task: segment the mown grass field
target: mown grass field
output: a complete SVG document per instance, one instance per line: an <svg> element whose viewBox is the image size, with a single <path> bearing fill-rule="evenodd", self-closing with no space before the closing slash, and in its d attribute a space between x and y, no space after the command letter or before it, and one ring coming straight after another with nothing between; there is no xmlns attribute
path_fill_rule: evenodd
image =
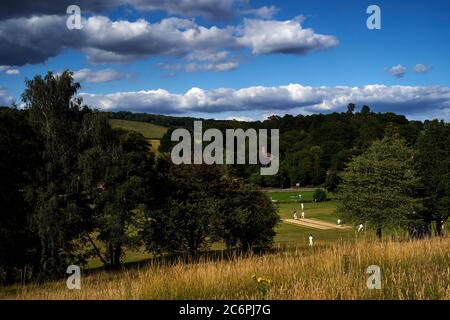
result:
<svg viewBox="0 0 450 320"><path fill-rule="evenodd" d="M270 198L278 203L282 203L303 202L313 202L313 196L314 192L312 191L308 191L300 190L298 191L274 191L268 192L268 194Z"/></svg>

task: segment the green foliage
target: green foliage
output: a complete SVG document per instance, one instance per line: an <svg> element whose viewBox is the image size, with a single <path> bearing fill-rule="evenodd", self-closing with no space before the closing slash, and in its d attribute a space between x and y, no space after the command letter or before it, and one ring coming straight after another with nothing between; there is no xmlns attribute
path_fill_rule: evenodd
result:
<svg viewBox="0 0 450 320"><path fill-rule="evenodd" d="M97 240L102 241L106 252L102 253L100 249L95 246L95 242L91 241L95 252L108 268L119 269L123 252L123 246L133 246L136 242L136 235L130 234L128 230L134 223L136 213L135 211L147 198L151 197L152 185L150 181L153 173L154 160L146 139L138 133L120 130L112 130L105 116L101 114L95 113L85 118L83 132L83 139L92 144L81 154L79 165L81 173L81 180L83 189L87 195L87 200L92 213L91 229L98 235ZM86 237L90 237L87 232Z"/></svg>
<svg viewBox="0 0 450 320"><path fill-rule="evenodd" d="M349 103L347 107L347 113L351 113L350 114L354 113L356 106L354 103Z"/></svg>
<svg viewBox="0 0 450 320"><path fill-rule="evenodd" d="M0 244L0 282L8 283L18 278L27 279L29 271L38 266L40 249L37 245L39 241L37 235L33 233L28 223L29 213L32 209L25 200L23 191L32 180L33 173L40 164L39 152L41 147L35 135L26 118L26 112L12 109L0 109L0 116Z"/></svg>
<svg viewBox="0 0 450 320"><path fill-rule="evenodd" d="M441 122L410 122L404 117L389 113L377 115L364 106L360 113L355 113L354 104L349 113L303 116L274 116L263 122L244 123L235 121L205 120L204 129L214 127L223 130L230 128L281 128L281 164L279 175L267 177L259 176L259 167L254 165L218 166L174 166L167 158L156 161L149 150L148 137L162 136L164 130L156 125L170 127L161 140L161 151L170 151L170 132L180 126L191 128L195 118L180 118L122 112L118 114L93 112L76 95L80 87L73 79L72 73L66 71L59 75L50 73L27 80L24 95L25 111L0 107L0 281L7 282L32 278L47 279L63 276L68 265L83 263L96 254L108 268L119 268L126 247L140 246L143 242L151 253L186 253L191 254L210 249L212 242L223 241L228 248L265 249L272 245L279 217L269 198L248 181L264 186L287 187L300 183L302 187L308 185L324 185L330 192L340 185L340 211L346 221L367 223L378 228L436 221L438 234L448 215L450 187L449 125ZM313 197L320 201L326 198L326 191L317 189ZM111 120L131 131L111 128L110 118L126 121ZM420 194L426 209L412 199ZM407 145L416 145L416 154L411 150ZM302 200L306 202L312 195L310 191ZM387 127L390 133L381 140ZM419 173L421 184L413 169Z"/></svg>
<svg viewBox="0 0 450 320"><path fill-rule="evenodd" d="M354 158L342 174L342 182L338 189L338 197L340 204L338 209L344 221L359 223L366 223L377 228L381 237L381 227L391 227L404 226L410 223L411 214L418 208L413 198L414 189L417 185L418 179L413 169L413 152L397 135L387 135L383 140L374 142L365 153Z"/></svg>
<svg viewBox="0 0 450 320"><path fill-rule="evenodd" d="M33 132L41 146L37 151L34 171L28 174L29 181L23 188L27 204L31 209L24 223L38 240L32 249L38 253L39 263L35 264L33 275L42 279L55 278L63 275L69 264L82 264L94 253L109 267L118 269L123 253L122 247L136 242L127 230L133 225L135 216L134 211L146 200L151 199L151 178L154 164L153 155L145 138L137 133L112 129L106 116L82 106L82 101L75 96L80 86L73 81L72 75L69 71L56 76L50 72L43 78L39 76L26 82L27 87L23 95ZM96 245L97 241L103 242L104 252ZM96 241L91 238L92 234L98 235ZM85 249L89 245L93 247L93 251ZM14 159L10 157L4 163ZM19 208L27 208L24 204ZM21 170L25 168L23 163Z"/></svg>
<svg viewBox="0 0 450 320"><path fill-rule="evenodd" d="M82 261L84 257L78 253L80 239L84 231L84 220L88 218L88 211L84 209L79 197L79 174L76 169L81 146L79 142L79 135L83 116L90 111L81 107L81 101L73 98L79 88L79 84L75 83L70 72L65 72L58 76L50 72L44 78L37 76L32 80L26 80L27 87L23 94L23 99L29 114L29 120L38 138L42 143L42 150L40 154L42 164L33 175L33 181L26 189L28 202L33 209L30 216L31 229L39 236L41 249L39 270L35 270L38 275L45 278L52 277L57 277L63 273L69 264Z"/></svg>
<svg viewBox="0 0 450 320"><path fill-rule="evenodd" d="M193 166L185 165L175 166L163 160L165 163L158 165L163 167L165 180L161 185L167 193L162 196L161 206L155 210L149 211L141 234L148 250L157 253L182 253L195 254L200 251L209 250L211 242L221 240L225 242L228 247L239 247L247 250L251 248L266 248L271 245L275 234L273 228L279 220L276 212L267 196L251 186L233 178L221 166L198 165Z"/></svg>
<svg viewBox="0 0 450 320"><path fill-rule="evenodd" d="M327 174L327 175L324 186L327 190L332 192L336 190L341 180L340 178L337 170L330 170Z"/></svg>
<svg viewBox="0 0 450 320"><path fill-rule="evenodd" d="M204 129L211 128L217 128L223 132L230 128L243 128L268 129L275 128L280 130L280 169L278 174L274 176L259 176L259 166L246 166L240 165L230 166L233 173L239 177L263 187L289 188L299 183L303 187L325 185L333 190L339 182L338 176L352 157L362 154L375 140L383 138L385 130L389 125L398 128L398 132L410 146L415 143L423 127L423 123L416 121L409 121L403 116L390 113L378 113L370 112L370 107L363 107L359 113L353 111L349 113L315 114L307 116L299 115L295 116L289 115L272 117L262 122L244 122L209 120L203 122ZM174 143L170 139L171 133L177 126L170 126L168 131L161 140L160 152L170 152ZM189 121L185 121L184 128L191 129L194 118ZM329 172L333 173L330 178Z"/></svg>
<svg viewBox="0 0 450 320"><path fill-rule="evenodd" d="M416 165L417 171L420 176L423 187L423 191L425 210L423 219L427 221L436 221L436 233L442 235L442 225L449 218L450 198L450 125L436 120L425 123L425 129L420 136L416 145Z"/></svg>
<svg viewBox="0 0 450 320"><path fill-rule="evenodd" d="M327 194L325 190L323 189L316 189L314 193L313 198L315 201L316 202L323 202L327 200Z"/></svg>
<svg viewBox="0 0 450 320"><path fill-rule="evenodd" d="M213 217L216 209L213 194L216 185L221 177L217 167L205 166L174 166L168 160L160 159L163 164L159 164L160 174L164 174L164 179L161 183L160 206L154 206L148 211L141 235L149 251L157 253L183 253L194 254L208 249L212 239L211 232Z"/></svg>
<svg viewBox="0 0 450 320"><path fill-rule="evenodd" d="M216 214L216 229L215 233L224 241L228 248L238 247L245 250L256 249L266 249L270 247L276 234L273 228L279 223L279 217L268 196L252 186L237 180L232 180L229 184L222 196L221 206Z"/></svg>

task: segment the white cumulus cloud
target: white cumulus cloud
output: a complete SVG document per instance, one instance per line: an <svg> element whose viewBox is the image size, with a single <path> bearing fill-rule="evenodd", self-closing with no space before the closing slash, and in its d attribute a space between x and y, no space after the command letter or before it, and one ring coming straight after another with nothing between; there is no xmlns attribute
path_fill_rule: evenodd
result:
<svg viewBox="0 0 450 320"><path fill-rule="evenodd" d="M79 82L94 83L102 83L115 81L129 78L131 75L127 73L120 72L112 69L106 69L94 71L90 69L86 68L74 72L73 76L75 81Z"/></svg>
<svg viewBox="0 0 450 320"><path fill-rule="evenodd" d="M83 98L89 105L105 110L126 110L155 113L172 114L179 114L193 112L212 113L252 111L271 112L278 111L330 112L343 110L348 103L352 102L358 105L368 104L375 111L383 112L389 111L407 114L415 114L450 109L450 87L424 87L402 86L369 85L358 87L339 86L333 87L318 87L304 86L300 84L290 84L285 86L269 87L258 86L239 89L223 88L208 90L193 88L182 94L169 92L163 89L132 92L122 92L107 94L82 94Z"/></svg>
<svg viewBox="0 0 450 320"><path fill-rule="evenodd" d="M313 51L318 51L336 47L339 43L338 39L334 36L317 34L313 29L306 29L301 26L301 18L285 21L244 19L243 36L237 41L244 46L251 48L252 52L256 54L270 54L277 53L303 55Z"/></svg>
<svg viewBox="0 0 450 320"><path fill-rule="evenodd" d="M415 73L420 74L424 74L429 72L432 68L432 66L428 65L420 64L416 64L414 68Z"/></svg>
<svg viewBox="0 0 450 320"><path fill-rule="evenodd" d="M389 69L388 72L393 76L399 78L403 77L406 73L407 70L406 67L403 66L399 64L399 65L394 66Z"/></svg>
<svg viewBox="0 0 450 320"><path fill-rule="evenodd" d="M0 52L0 64L9 65L20 65L41 63L69 48L84 52L91 63L125 63L156 56L181 58L206 61L220 60L230 50L248 49L255 54L268 54L279 53L301 55L316 51L332 48L338 45L338 40L333 36L317 34L311 29L302 28L300 19L286 21L245 19L243 25L233 26L203 26L192 20L172 17L153 23L143 19L132 21L121 20L114 21L104 16L92 16L83 20L83 30L67 30L65 16L44 15L27 18L16 18L0 21L0 41L2 45Z"/></svg>
<svg viewBox="0 0 450 320"><path fill-rule="evenodd" d="M270 19L279 12L279 8L275 6L271 5L273 6L263 6L263 7L247 9L242 11L242 14L256 17L257 18L266 19Z"/></svg>

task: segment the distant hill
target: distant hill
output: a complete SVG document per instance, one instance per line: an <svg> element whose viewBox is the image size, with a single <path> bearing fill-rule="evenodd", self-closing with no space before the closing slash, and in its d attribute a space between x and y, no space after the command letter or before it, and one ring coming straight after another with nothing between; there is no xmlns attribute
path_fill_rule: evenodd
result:
<svg viewBox="0 0 450 320"><path fill-rule="evenodd" d="M273 188L288 188L299 183L302 187L323 186L332 191L336 188L340 180L339 175L351 158L364 152L374 140L381 139L387 130L396 132L403 138L409 146L413 147L421 133L427 125L428 121L410 121L405 116L392 113L373 113L366 105L360 112L351 112L323 114L272 116L264 121L244 122L228 120L217 120L207 119L203 120L203 129L214 128L223 132L229 128L279 129L280 135L280 170L276 176L260 176L258 165L236 165L230 167L234 174L244 179L249 180L262 187ZM160 145L159 152L170 152L175 142L170 141L171 132L178 127L183 127L189 130L193 130L193 124L196 118L188 117L178 117L126 112L109 113L110 119L121 119L133 126L132 130L138 131L136 127L141 126L148 128L152 125L164 129L165 134L158 136ZM152 133L147 135L155 137L153 131L149 129ZM142 121L134 122L128 120Z"/></svg>

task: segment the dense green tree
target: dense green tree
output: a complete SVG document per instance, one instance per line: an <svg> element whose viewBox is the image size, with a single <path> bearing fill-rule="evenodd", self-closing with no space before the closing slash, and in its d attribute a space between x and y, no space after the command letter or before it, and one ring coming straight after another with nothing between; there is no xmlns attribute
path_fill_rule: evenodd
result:
<svg viewBox="0 0 450 320"><path fill-rule="evenodd" d="M34 79L26 81L26 88L22 97L28 111L30 122L43 146L40 156L43 164L36 172L32 183L27 189L27 198L33 209L30 217L31 227L40 239L41 254L39 275L44 278L61 276L65 271L67 265L83 261L82 255L78 254L83 227L84 216L87 212L80 203L80 192L79 175L76 169L78 158L80 152L78 135L81 127L82 117L90 110L81 106L81 101L73 98L79 88L79 84L74 82L70 72L65 72L60 75L55 75L50 72L43 78L37 75Z"/></svg>
<svg viewBox="0 0 450 320"><path fill-rule="evenodd" d="M274 229L279 221L279 217L269 198L263 193L253 186L238 180L235 180L230 182L222 197L222 201L219 201L219 209L216 213L215 229L215 233L224 241L228 248L240 248L244 250L257 249L265 249L270 248L273 243L275 233Z"/></svg>
<svg viewBox="0 0 450 320"><path fill-rule="evenodd" d="M354 112L356 108L355 104L353 103L349 103L347 107L347 113L351 113L350 114L354 113Z"/></svg>
<svg viewBox="0 0 450 320"><path fill-rule="evenodd" d="M413 152L396 134L388 134L380 141L375 141L365 153L352 159L348 166L342 174L342 182L339 187L338 198L340 202L338 211L345 221L360 223L365 223L376 228L378 237L381 238L382 227L395 227L408 225L412 214L418 207L413 198L414 190L418 182L413 166Z"/></svg>
<svg viewBox="0 0 450 320"><path fill-rule="evenodd" d="M317 189L314 191L313 198L315 202L323 202L327 200L327 194L325 190L320 188L321 189Z"/></svg>
<svg viewBox="0 0 450 320"><path fill-rule="evenodd" d="M81 181L91 213L91 221L86 230L86 237L94 248L94 252L108 268L119 269L124 246L132 247L137 244L137 233L132 231L135 227L135 221L143 210L142 206L152 194L151 181L154 163L154 158L147 141L143 136L137 133L120 130L112 130L105 116L101 114L95 113L85 118L83 129L83 139L92 144L80 156L79 168L81 173ZM97 235L97 239L104 244L104 252L97 247L90 234L93 230Z"/></svg>
<svg viewBox="0 0 450 320"><path fill-rule="evenodd" d="M0 110L0 241L0 282L8 283L17 280L26 281L38 265L40 253L39 240L28 224L29 214L31 208L24 199L24 190L31 181L37 167L41 164L39 156L41 147L27 121L26 112L6 108Z"/></svg>
<svg viewBox="0 0 450 320"><path fill-rule="evenodd" d="M162 205L156 210L149 211L141 234L149 251L160 253L186 253L192 255L210 248L211 243L218 241L224 241L229 248L238 247L246 250L252 248L265 248L271 245L275 234L273 229L278 221L278 216L267 196L254 187L235 178L224 167L205 165L171 165L168 160L164 165L166 171L164 175L165 181L161 183L167 194L163 196Z"/></svg>
<svg viewBox="0 0 450 320"><path fill-rule="evenodd" d="M366 115L370 114L371 111L369 106L365 105L364 105L361 110L361 114Z"/></svg>
<svg viewBox="0 0 450 320"><path fill-rule="evenodd" d="M218 166L198 165L183 165L175 166L168 162L171 160L159 159L165 163L159 165L160 170L164 166L164 180L163 184L164 192L161 196L161 206L149 208L141 234L147 248L150 252L163 253L184 253L194 255L200 251L207 250L214 239L212 232L212 226L216 209L214 194L221 182L224 173Z"/></svg>
<svg viewBox="0 0 450 320"><path fill-rule="evenodd" d="M424 188L424 207L425 205L424 219L428 222L435 221L436 225L436 234L441 235L443 223L448 219L450 212L450 125L436 120L426 123L425 128L418 140L416 146L416 160L417 170Z"/></svg>

